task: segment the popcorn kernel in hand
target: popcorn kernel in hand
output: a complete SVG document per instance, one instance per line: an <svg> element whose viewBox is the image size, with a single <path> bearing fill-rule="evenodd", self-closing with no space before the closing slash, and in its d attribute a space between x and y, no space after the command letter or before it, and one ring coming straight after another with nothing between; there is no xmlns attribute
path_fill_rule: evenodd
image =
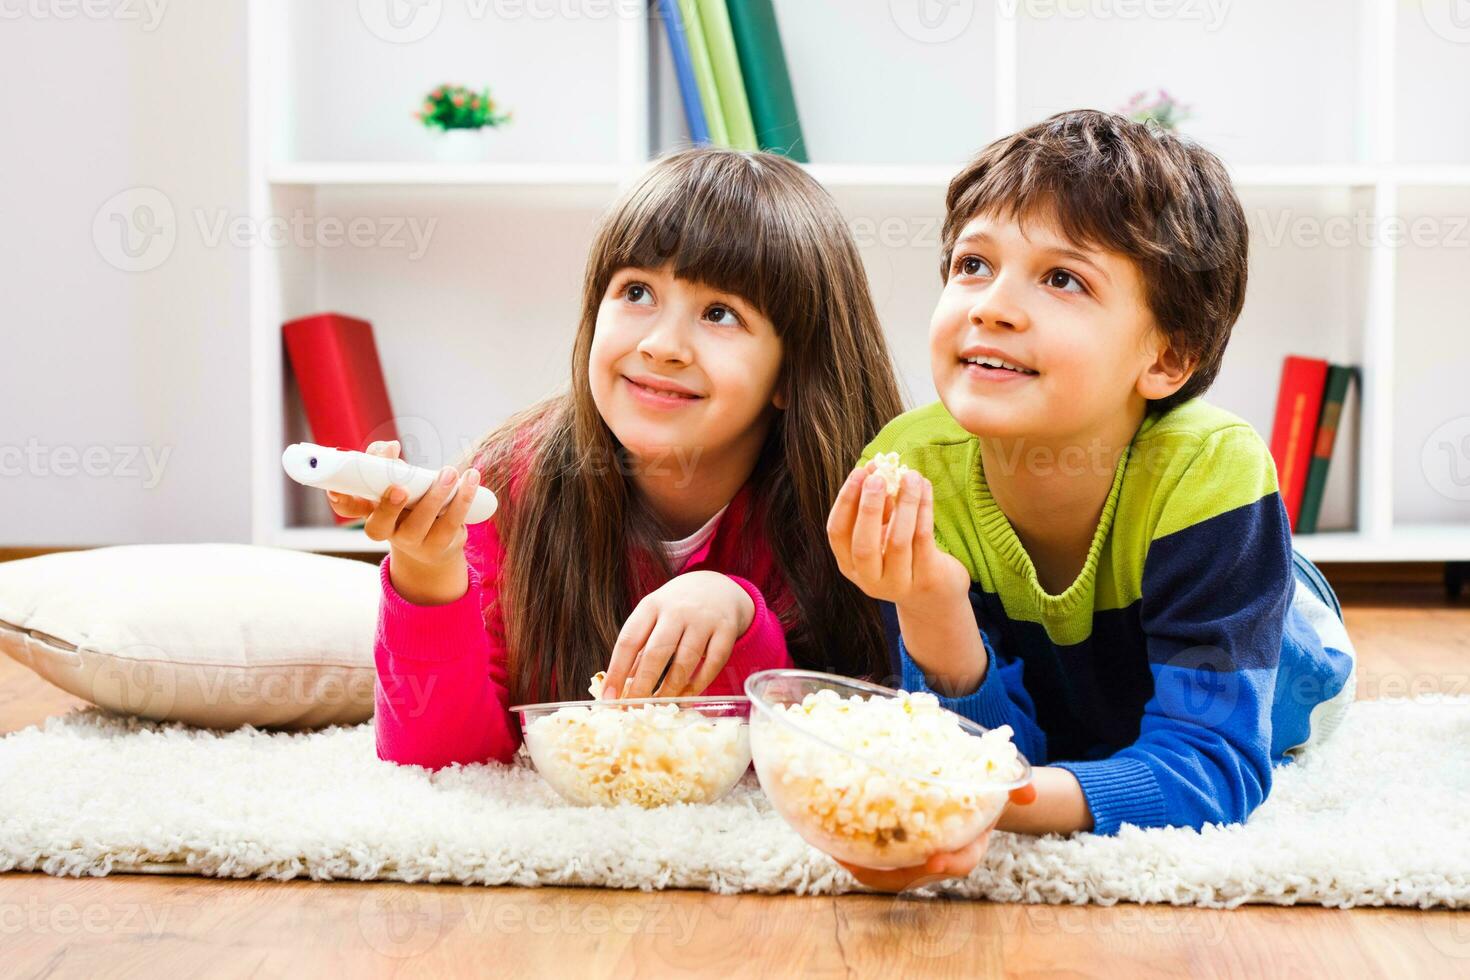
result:
<svg viewBox="0 0 1470 980"><path fill-rule="evenodd" d="M896 497L900 489L903 476L912 470L906 465L901 463L899 454L895 452L877 453L872 461L875 465L874 472L884 480L887 495L891 498Z"/></svg>

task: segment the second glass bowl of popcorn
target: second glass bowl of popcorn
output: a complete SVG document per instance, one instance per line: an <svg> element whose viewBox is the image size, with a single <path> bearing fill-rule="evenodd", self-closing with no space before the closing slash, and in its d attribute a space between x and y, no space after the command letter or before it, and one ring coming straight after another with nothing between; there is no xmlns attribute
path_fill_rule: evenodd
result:
<svg viewBox="0 0 1470 980"><path fill-rule="evenodd" d="M1011 741L1008 725L989 731L941 707L933 694L900 692L858 680L810 671L785 669L758 672L747 679L745 689L752 703L751 748L759 783L777 811L807 842L843 862L879 870L921 866L933 854L961 849L995 826L1012 791L1031 782L1031 767Z"/></svg>
<svg viewBox="0 0 1470 980"><path fill-rule="evenodd" d="M536 769L564 800L579 806L610 806L626 802L651 808L672 803L712 803L728 793L750 766L749 699L738 696L591 700L523 705L511 709L521 715L525 744Z"/></svg>

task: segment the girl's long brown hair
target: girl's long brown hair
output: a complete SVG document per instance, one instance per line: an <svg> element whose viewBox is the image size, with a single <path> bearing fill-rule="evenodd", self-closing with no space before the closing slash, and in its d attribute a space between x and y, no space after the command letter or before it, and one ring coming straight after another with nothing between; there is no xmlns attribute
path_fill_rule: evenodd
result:
<svg viewBox="0 0 1470 980"><path fill-rule="evenodd" d="M867 442L902 408L890 356L855 244L833 200L817 182L784 156L697 147L658 160L605 214L588 257L580 322L572 354L572 389L513 417L482 440L466 459L503 501L496 525L506 552L498 594L507 640L512 704L581 697L590 676L605 668L618 635L635 602L630 553L659 556L663 528L633 490L618 441L598 413L589 388L589 356L597 313L613 274L625 267L668 269L678 277L742 296L770 318L784 346L778 386L786 395L752 475L754 510L750 527L766 535L794 604L779 611L796 665L873 678L889 673L878 607L841 576L826 542L825 523L830 505Z"/></svg>

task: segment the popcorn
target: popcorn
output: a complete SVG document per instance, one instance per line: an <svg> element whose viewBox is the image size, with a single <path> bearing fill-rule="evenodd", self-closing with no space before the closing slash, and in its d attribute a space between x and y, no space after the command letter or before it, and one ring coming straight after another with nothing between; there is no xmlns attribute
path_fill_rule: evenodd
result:
<svg viewBox="0 0 1470 980"><path fill-rule="evenodd" d="M770 711L800 731L758 713L752 732L752 743L762 787L783 816L813 845L848 862L877 869L919 866L933 853L961 848L992 826L1008 799L1009 787L1025 776L1026 766L1011 739L1010 725L972 736L928 692L904 693L897 697L841 697L836 691L824 690L808 694L800 703L773 706Z"/></svg>
<svg viewBox="0 0 1470 980"><path fill-rule="evenodd" d="M594 703L564 707L530 719L524 727L525 740L538 770L568 801L581 805L613 805L627 801L646 808L677 802L711 802L725 795L750 765L749 728L746 717L717 717L675 704L649 704L624 707L601 697L606 672L597 673L589 686Z"/></svg>
<svg viewBox="0 0 1470 980"><path fill-rule="evenodd" d="M910 467L901 463L899 454L894 452L876 454L872 461L875 465L875 473L883 478L888 497L896 497L900 489L903 476L911 471Z"/></svg>

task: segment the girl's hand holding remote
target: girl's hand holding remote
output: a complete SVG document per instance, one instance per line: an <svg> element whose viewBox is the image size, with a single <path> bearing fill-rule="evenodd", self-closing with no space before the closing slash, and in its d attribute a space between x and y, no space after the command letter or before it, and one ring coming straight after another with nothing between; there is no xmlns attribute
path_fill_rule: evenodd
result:
<svg viewBox="0 0 1470 980"><path fill-rule="evenodd" d="M748 592L729 577L714 571L700 570L679 575L643 598L622 628L607 670L604 697L665 697L696 696L705 690L727 663L737 640L751 624L756 609ZM668 672L661 684L657 683L667 664Z"/></svg>
<svg viewBox="0 0 1470 980"><path fill-rule="evenodd" d="M364 530L370 539L390 542L390 576L394 587L405 600L418 605L442 605L462 597L468 587L468 568L463 546L467 537L465 519L479 483L479 473L474 467L459 475L453 466L445 466L434 486L411 508L405 509L406 491L400 486L391 486L380 502L328 490L329 503L336 514L355 519L366 518ZM400 444L396 441L370 443L364 452L392 459L399 457Z"/></svg>

